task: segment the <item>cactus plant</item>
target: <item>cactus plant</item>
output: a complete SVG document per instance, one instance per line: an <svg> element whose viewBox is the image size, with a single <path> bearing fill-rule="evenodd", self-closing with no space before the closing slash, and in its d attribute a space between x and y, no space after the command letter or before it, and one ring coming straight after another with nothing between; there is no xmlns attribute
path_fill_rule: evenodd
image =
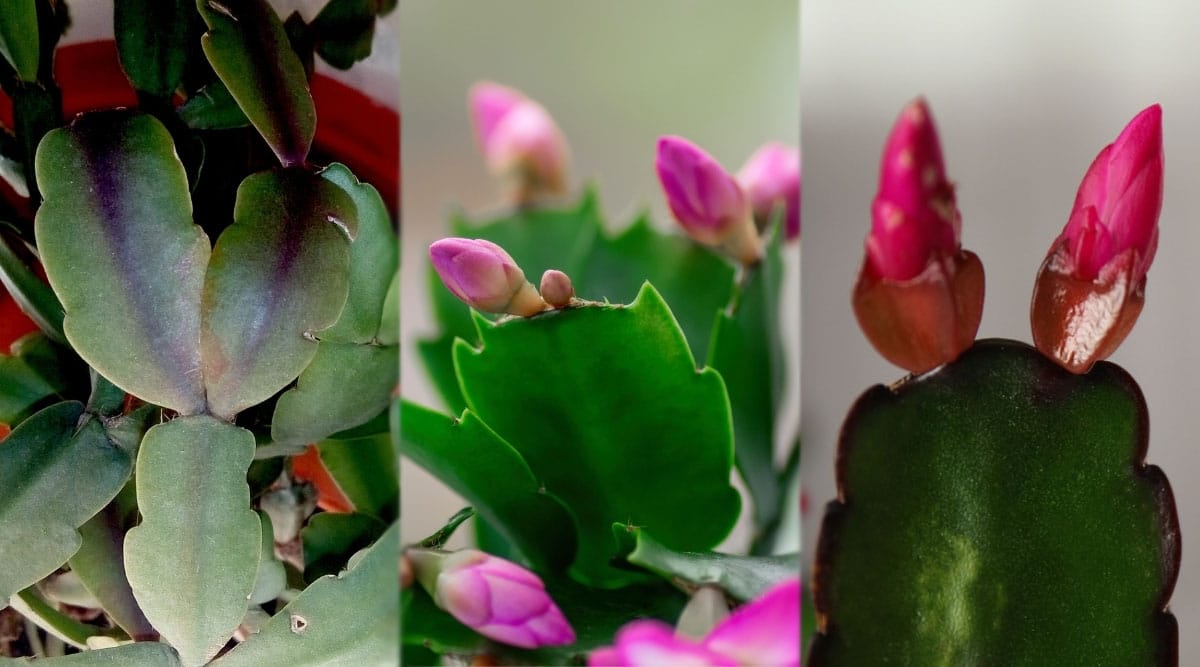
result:
<svg viewBox="0 0 1200 667"><path fill-rule="evenodd" d="M333 3L311 24L296 15L282 21L264 0L150 2L114 1L115 50L138 108L89 110L65 121L57 79L49 66L68 10L64 4L29 0L0 15L0 87L14 102L0 151L21 168L7 171L0 240L0 274L30 330L0 357L0 421L13 430L0 443L0 544L7 565L0 579L0 598L54 638L29 635L28 646L68 665L78 659L53 655L95 649L94 659L130 664L293 664L300 660L375 661L396 654L396 470L388 413L397 373L397 239L391 216L377 189L313 150L318 118L310 87L314 50L345 66L369 52L371 27L386 3ZM312 513L311 490L288 459L314 443L309 460L342 495L341 513ZM80 622L64 603L95 610ZM359 25L357 42L345 32L345 19ZM85 593L68 597L66 582L79 582Z"/></svg>
<svg viewBox="0 0 1200 667"><path fill-rule="evenodd" d="M432 301L441 332L422 343L421 355L450 413L404 401L401 408L401 452L442 480L472 505L439 532L405 551L416 581L404 591L402 632L406 658L421 665L440 655L489 656L522 664L581 664L594 649L598 660L625 623L647 616L674 624L692 593L716 587L720 618L728 613L727 599L745 603L791 575L799 559L794 551L770 555L790 473L775 464L774 430L782 398L785 347L778 329L785 240L780 223L798 204L798 185L766 200L773 210L760 235L744 186L699 148L677 136L660 140L659 175L672 209L689 196L696 164L726 195L721 211L692 209L678 219L688 236L663 233L644 215L618 235L608 232L591 189L573 206L560 207L530 195L563 175L504 171L517 178L515 211L477 222L459 214L450 222L452 237L431 245ZM495 633L485 613L476 619L462 608L486 608L486 594L442 590L442 564L467 557L445 552L445 541L466 515L474 515L479 548L528 569L572 628L570 635L541 627ZM727 554L714 551L743 513L754 517L754 554ZM509 87L481 84L472 89L473 104L491 104L499 90L509 102L534 104ZM544 122L548 140L526 142L534 153L551 145L561 155L559 130ZM735 468L751 490L745 504L730 481ZM720 230L691 233L693 218L712 219ZM779 597L798 616L798 591ZM487 123L490 108L475 112L476 121ZM535 161L540 156L508 157L509 162ZM798 659L798 647L781 649Z"/></svg>
<svg viewBox="0 0 1200 667"><path fill-rule="evenodd" d="M973 340L981 305L909 311L910 320L888 320L887 314L910 299L956 304L973 290L959 290L966 250L938 243L930 231L958 218L951 190L928 191L927 170L945 174L929 111L920 101L903 112L884 155L879 200L904 202L881 215L895 217L885 226L876 218L861 279L878 286L892 302L872 301L857 287L855 305L867 336L886 357L916 373L895 383L870 389L855 403L843 425L837 457L838 498L829 504L821 527L813 585L818 628L808 656L811 665L914 664L1045 664L1048 655L1061 665L1177 665L1179 629L1167 606L1179 568L1179 526L1170 486L1160 468L1146 464L1149 424L1146 402L1131 375L1103 358L1114 350L1140 312L1162 194L1162 153L1159 107L1147 108L1099 156L1081 185L1074 214L1043 264L1032 308L1036 348L1013 340ZM903 257L914 269L903 275L880 277L874 265ZM920 336L929 331L969 332L967 345L934 344L954 337ZM1113 292L1119 297L1106 310L1086 307ZM872 241L886 227L891 246Z"/></svg>

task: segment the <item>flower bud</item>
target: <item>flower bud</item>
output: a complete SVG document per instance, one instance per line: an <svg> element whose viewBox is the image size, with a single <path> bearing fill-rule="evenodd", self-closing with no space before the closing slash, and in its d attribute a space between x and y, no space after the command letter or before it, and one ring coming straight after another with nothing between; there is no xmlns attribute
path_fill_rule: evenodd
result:
<svg viewBox="0 0 1200 667"><path fill-rule="evenodd" d="M481 239L445 238L430 245L430 257L436 271L447 288L458 298L468 305L484 312L529 316L545 310L545 303L531 284L526 280L523 272L507 252L494 243Z"/></svg>
<svg viewBox="0 0 1200 667"><path fill-rule="evenodd" d="M754 225L750 202L735 179L712 157L693 143L676 136L664 136L658 140L655 167L668 204L675 218L692 239L702 244L718 248L744 264L754 264L761 256L761 243Z"/></svg>
<svg viewBox="0 0 1200 667"><path fill-rule="evenodd" d="M1158 219L1163 193L1163 159L1160 105L1152 105L1133 118L1113 143L1101 150L1086 172L1064 230L1053 243L1038 273L1030 309L1035 347L1073 373L1084 373L1097 361L1110 356L1129 333L1143 307L1146 274L1156 252L1158 237Z"/></svg>
<svg viewBox="0 0 1200 667"><path fill-rule="evenodd" d="M461 622L486 637L506 644L529 649L545 646L567 645L575 641L575 633L562 613L547 594L543 583L535 574L509 561L472 549L449 552L411 549L406 552L414 569L416 577L438 605Z"/></svg>
<svg viewBox="0 0 1200 667"><path fill-rule="evenodd" d="M514 89L490 82L481 82L474 85L469 92L469 104L478 142L489 168L494 174L502 176L512 175L518 179L518 199L524 202L539 195L561 193L565 188L565 175L567 159L567 144L558 127L543 107Z"/></svg>
<svg viewBox="0 0 1200 667"><path fill-rule="evenodd" d="M798 149L775 143L768 143L756 151L739 171L737 179L750 200L752 209L760 228L768 221L776 205L781 203L785 206L784 229L785 238L790 241L800 236L800 210L801 172L800 155Z"/></svg>
<svg viewBox="0 0 1200 667"><path fill-rule="evenodd" d="M569 305L575 294L571 280L566 274L560 271L551 269L544 272L540 284L541 297L551 306L555 308L562 308Z"/></svg>
<svg viewBox="0 0 1200 667"><path fill-rule="evenodd" d="M955 203L953 186L946 176L936 129L923 98L905 106L889 135L881 162L879 191L872 206L872 226L866 240L866 254L853 295L853 307L861 328L876 350L889 361L913 373L923 372L953 360L973 343L981 319L984 288L983 266L974 254L961 248L961 219Z"/></svg>

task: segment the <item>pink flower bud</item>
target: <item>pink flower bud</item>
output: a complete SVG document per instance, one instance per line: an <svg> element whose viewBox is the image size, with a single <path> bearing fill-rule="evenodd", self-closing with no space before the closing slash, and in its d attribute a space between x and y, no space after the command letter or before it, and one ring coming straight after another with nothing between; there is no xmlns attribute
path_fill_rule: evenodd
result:
<svg viewBox="0 0 1200 667"><path fill-rule="evenodd" d="M777 204L781 203L785 205L784 231L786 239L791 240L800 237L801 164L799 150L776 143L768 143L756 151L747 161L738 174L738 180L749 198L756 218L763 221L768 219Z"/></svg>
<svg viewBox="0 0 1200 667"><path fill-rule="evenodd" d="M575 294L571 280L566 274L560 271L551 269L544 272L540 284L540 291L543 299L551 306L555 308L562 308L569 305Z"/></svg>
<svg viewBox="0 0 1200 667"><path fill-rule="evenodd" d="M1084 373L1096 362L1111 355L1131 330L1144 304L1145 277L1158 245L1158 217L1162 202L1164 161L1162 146L1161 107L1155 103L1133 118L1113 143L1101 150L1086 172L1078 190L1068 223L1049 251L1036 280L1031 311L1034 341L1037 348L1071 372Z"/></svg>
<svg viewBox="0 0 1200 667"><path fill-rule="evenodd" d="M711 156L688 140L675 136L665 136L658 140L655 167L669 206L674 216L691 238L702 244L719 248L745 264L757 262L761 255L761 244L754 226L750 202L735 179Z"/></svg>
<svg viewBox="0 0 1200 667"><path fill-rule="evenodd" d="M511 562L474 549L467 549L449 553L415 550L409 552L419 580L429 589L437 605L459 621L486 637L510 645L529 649L545 646L565 645L575 642L575 633L562 613L546 592L543 582L533 573Z"/></svg>
<svg viewBox="0 0 1200 667"><path fill-rule="evenodd" d="M867 254L873 269L882 277L895 280L907 280L922 272L935 255L955 254L960 246L961 219L955 203L952 183L947 180L937 133L925 101L919 97L902 111L887 140L881 162L879 191L872 207L872 227L867 239Z"/></svg>
<svg viewBox="0 0 1200 667"><path fill-rule="evenodd" d="M507 313L523 316L533 315L545 309L545 304L508 253L494 243L481 239L445 238L430 245L430 258L441 280L454 295L471 307L490 313Z"/></svg>
<svg viewBox="0 0 1200 667"><path fill-rule="evenodd" d="M854 291L853 304L860 326L875 348L892 363L913 372L923 372L950 361L972 344L981 319L984 288L983 268L977 257L960 246L961 223L951 183L947 180L936 130L924 99L918 99L903 109L887 141L881 162L879 191L872 207L872 226L866 241L866 257Z"/></svg>
<svg viewBox="0 0 1200 667"><path fill-rule="evenodd" d="M558 127L543 107L514 89L488 82L474 84L469 93L469 104L478 142L490 170L497 175L516 175L520 185L519 197L524 199L541 194L561 192L564 188L567 157L567 145Z"/></svg>
<svg viewBox="0 0 1200 667"><path fill-rule="evenodd" d="M600 648L589 654L590 667L649 667L661 665L688 665L694 667L745 667L767 665L774 667L798 667L800 660L800 581L796 578L779 583L754 600L735 610L720 622L700 641L696 642L678 634L669 625L653 620L637 620L625 625L617 634L613 646Z"/></svg>

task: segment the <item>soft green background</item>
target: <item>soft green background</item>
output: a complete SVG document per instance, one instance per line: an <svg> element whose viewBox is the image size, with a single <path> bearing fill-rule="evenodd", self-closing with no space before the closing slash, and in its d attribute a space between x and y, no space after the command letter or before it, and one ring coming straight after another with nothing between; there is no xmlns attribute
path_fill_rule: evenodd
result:
<svg viewBox="0 0 1200 667"><path fill-rule="evenodd" d="M576 2L525 0L488 3L453 0L405 0L400 8L404 147L402 294L403 311L402 386L406 398L440 407L412 343L432 333L426 271L428 244L440 237L452 206L483 214L503 203L505 188L486 173L467 116L466 91L475 80L489 79L519 88L542 103L557 120L572 148L570 185L576 193L585 182L598 182L602 213L612 225L626 226L639 211L650 208L659 224L669 221L652 165L656 138L663 134L682 134L701 144L730 170L737 170L754 149L768 140L798 143L798 6L794 0L769 0L746 5L719 0ZM402 466L403 540L420 539L437 529L462 504L413 464Z"/></svg>

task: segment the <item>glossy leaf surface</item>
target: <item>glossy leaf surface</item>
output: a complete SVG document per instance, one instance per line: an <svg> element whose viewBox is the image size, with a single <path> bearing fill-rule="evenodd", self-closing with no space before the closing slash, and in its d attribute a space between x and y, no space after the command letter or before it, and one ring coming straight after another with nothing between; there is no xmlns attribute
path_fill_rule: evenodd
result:
<svg viewBox="0 0 1200 667"><path fill-rule="evenodd" d="M44 409L26 420L0 443L0 552L4 553L5 566L0 569L0 600L4 600L54 571L80 548L81 538L77 529L98 512L119 492L133 469L133 460L129 451L110 440L101 421L85 412L82 403L64 402Z"/></svg>
<svg viewBox="0 0 1200 667"><path fill-rule="evenodd" d="M467 411L458 419L404 401L401 405L401 453L436 476L471 503L480 517L486 520L520 550L521 554L538 568L562 569L572 561L575 551L571 537L576 532L571 517L557 498L542 492L539 479L516 450L497 435L472 412Z"/></svg>
<svg viewBox="0 0 1200 667"><path fill-rule="evenodd" d="M181 417L152 428L143 440L136 467L137 498L143 522L126 534L125 565L137 601L152 624L179 653L184 666L202 665L221 648L242 620L255 581L261 545L260 518L251 510L246 475L255 448L251 432L207 416Z"/></svg>
<svg viewBox="0 0 1200 667"><path fill-rule="evenodd" d="M1148 432L1146 405L1135 382L1115 364L1099 363L1086 375L1074 376L1020 342L995 340L979 342L952 364L894 386L869 389L856 403L843 428L838 461L839 499L828 508L821 531L815 589L821 627L808 662L814 665L874 665L903 655L903 665L970 664L1043 665L1049 655L1060 665L1175 664L1179 631L1173 616L1164 610L1180 565L1178 522L1169 485L1158 467L1144 465Z"/></svg>
<svg viewBox="0 0 1200 667"><path fill-rule="evenodd" d="M728 482L733 461L732 430L728 398L721 378L713 369L698 370L682 332L661 296L648 283L630 306L586 306L493 324L478 316L482 346L477 349L462 340L455 343L455 362L468 405L495 433L519 452L550 494L560 498L577 519L579 546L572 574L593 585L616 586L632 578L608 565L616 550L610 527L616 521L642 527L671 548L690 550L710 549L727 535L740 511L740 498Z"/></svg>
<svg viewBox="0 0 1200 667"><path fill-rule="evenodd" d="M209 407L215 415L227 418L272 396L301 373L317 352L316 332L333 325L347 300L349 241L357 228L354 204L340 188L322 178L297 169L253 174L239 186L233 224L219 236L204 283L201 345Z"/></svg>
<svg viewBox="0 0 1200 667"><path fill-rule="evenodd" d="M37 151L37 173L45 200L38 212L35 226L38 245L50 283L65 309L64 332L76 351L95 369L129 393L186 415L205 411L200 358L200 295L211 248L205 235L191 220L191 204L186 176L167 130L151 116L109 112L80 116L71 126L48 133Z"/></svg>
<svg viewBox="0 0 1200 667"><path fill-rule="evenodd" d="M315 132L315 111L303 66L290 44L281 22L266 0L195 0L209 29L202 42L204 51L211 65L252 124L263 137L284 166L302 165L305 161Z"/></svg>
<svg viewBox="0 0 1200 667"><path fill-rule="evenodd" d="M393 524L370 548L352 557L348 569L335 576L330 575L317 580L280 611L256 634L213 663L214 667L258 667L262 665L286 665L298 667L338 664L355 665L395 664L399 651L397 628L399 618L399 597L397 593L397 569L399 538L398 524Z"/></svg>
<svg viewBox="0 0 1200 667"><path fill-rule="evenodd" d="M795 577L800 565L799 554L773 557L752 557L710 552L681 552L668 549L649 536L645 531L636 530L636 549L626 557L630 562L654 571L668 581L685 581L695 585L716 584L738 601L747 601L757 597L773 585L786 579Z"/></svg>

